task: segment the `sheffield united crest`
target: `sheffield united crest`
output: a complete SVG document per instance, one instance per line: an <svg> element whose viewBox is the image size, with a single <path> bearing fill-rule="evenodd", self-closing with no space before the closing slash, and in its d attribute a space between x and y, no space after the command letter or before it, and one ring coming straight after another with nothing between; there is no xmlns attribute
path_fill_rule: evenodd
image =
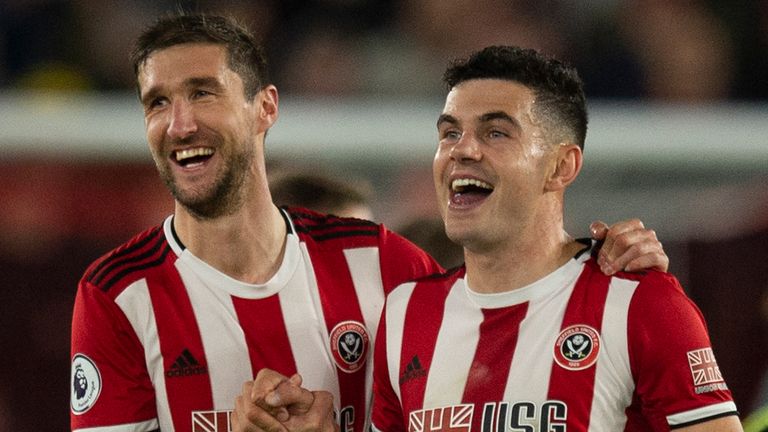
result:
<svg viewBox="0 0 768 432"><path fill-rule="evenodd" d="M554 359L561 367L571 370L580 370L588 368L596 362L601 348L601 341L598 332L592 327L585 325L571 325L560 332L557 338L554 350Z"/></svg>
<svg viewBox="0 0 768 432"><path fill-rule="evenodd" d="M338 324L331 330L330 337L331 350L335 362L340 369L345 372L352 373L360 369L365 363L369 345L369 337L366 329L364 325L356 321L345 321Z"/></svg>

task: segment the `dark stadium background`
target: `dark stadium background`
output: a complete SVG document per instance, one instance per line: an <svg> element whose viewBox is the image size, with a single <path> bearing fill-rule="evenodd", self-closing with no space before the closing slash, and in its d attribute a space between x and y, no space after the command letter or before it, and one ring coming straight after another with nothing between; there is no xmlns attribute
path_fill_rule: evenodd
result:
<svg viewBox="0 0 768 432"><path fill-rule="evenodd" d="M592 113L583 173L568 196L568 231L582 237L593 217L611 222L637 216L657 231L671 259L671 270L679 277L707 318L718 360L743 415L756 408L768 363L768 107L768 2L757 0L732 1L626 0L586 2L551 0L509 2L502 0L384 0L237 1L3 0L0 4L0 314L0 431L68 430L70 316L77 280L92 260L140 230L159 223L172 209L172 202L157 177L144 142L142 119L127 58L131 41L154 16L179 8L233 12L254 27L268 48L273 78L281 93L281 117L266 143L273 168L323 167L367 179L375 186L375 218L395 228L418 216L435 216L429 170L435 141L434 124L444 93L438 81L447 60L493 42L536 47L576 64L585 80Z"/></svg>

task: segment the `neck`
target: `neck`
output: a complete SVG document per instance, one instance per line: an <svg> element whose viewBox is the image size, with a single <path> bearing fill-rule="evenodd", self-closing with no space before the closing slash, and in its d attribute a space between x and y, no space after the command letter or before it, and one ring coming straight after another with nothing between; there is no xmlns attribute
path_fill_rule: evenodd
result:
<svg viewBox="0 0 768 432"><path fill-rule="evenodd" d="M248 283L265 283L276 273L282 261L285 247L286 229L285 223L279 210L272 202L266 184L262 189L252 193L243 206L234 213L208 220L201 220L193 216L177 202L174 215L174 227L179 237L190 252L216 269L233 278Z"/></svg>
<svg viewBox="0 0 768 432"><path fill-rule="evenodd" d="M550 219L548 224L545 218L532 218L530 224L521 223L515 224L518 228L513 238L503 242L498 247L488 250L474 251L465 246L466 275L473 291L484 293L497 293L522 288L548 275L563 265L584 247L568 235L564 230L561 218Z"/></svg>

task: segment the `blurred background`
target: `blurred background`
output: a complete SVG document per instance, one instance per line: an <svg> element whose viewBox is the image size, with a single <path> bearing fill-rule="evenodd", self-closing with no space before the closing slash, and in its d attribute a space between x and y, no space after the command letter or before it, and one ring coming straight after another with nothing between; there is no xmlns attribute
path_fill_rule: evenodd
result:
<svg viewBox="0 0 768 432"><path fill-rule="evenodd" d="M172 201L157 176L145 143L142 117L127 56L134 37L158 15L180 9L234 13L251 26L268 48L272 78L281 93L281 116L266 142L270 166L277 171L325 170L370 189L373 218L397 230L416 220L436 218L430 169L436 141L435 124L445 93L439 80L448 60L490 44L514 44L537 48L575 64L585 80L591 116L583 173L568 195L566 214L570 234L586 237L589 221L637 217L656 230L671 259L671 267L707 318L717 358L744 416L764 404L768 341L768 5L765 0L532 0L262 0L180 1L158 0L1 0L0 7L0 346L5 357L0 374L0 431L68 430L70 315L78 279L91 261L144 228L158 224L172 209Z"/></svg>

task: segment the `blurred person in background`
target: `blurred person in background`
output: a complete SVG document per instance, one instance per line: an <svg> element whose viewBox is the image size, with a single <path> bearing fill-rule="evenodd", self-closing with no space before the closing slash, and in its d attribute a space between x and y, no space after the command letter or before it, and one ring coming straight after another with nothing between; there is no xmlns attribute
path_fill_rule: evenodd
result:
<svg viewBox="0 0 768 432"><path fill-rule="evenodd" d="M372 220L374 215L371 206L373 194L372 186L366 181L359 179L351 179L343 180L326 173L321 173L314 170L295 170L269 175L269 186L273 201L277 206L300 207L330 215Z"/></svg>
<svg viewBox="0 0 768 432"><path fill-rule="evenodd" d="M239 427L254 420L260 428L282 428L275 422L283 418L290 427L307 424L325 430L364 430L371 393L371 368L368 359L385 293L402 282L443 271L431 257L382 225L358 219L344 219L313 212L278 209L271 199L264 159L264 138L278 117L278 93L267 77L264 54L246 29L232 20L216 16L184 15L162 18L142 33L132 56L150 149L160 175L176 200L173 215L95 261L81 278L74 307L72 329L71 429L189 431L195 426L220 428ZM603 251L607 266L666 269L669 262L653 232L630 220L609 230ZM281 399L291 416L287 419L265 398L249 399L245 417L229 416L239 392L272 376L267 367L292 378L274 383L273 390L303 387L321 390L295 392ZM335 422L331 413L334 405L338 414Z"/></svg>
<svg viewBox="0 0 768 432"><path fill-rule="evenodd" d="M407 221L395 231L412 242L432 256L443 268L449 269L462 265L464 259L463 250L461 246L453 242L447 237L442 220L438 217L431 217L421 216Z"/></svg>

